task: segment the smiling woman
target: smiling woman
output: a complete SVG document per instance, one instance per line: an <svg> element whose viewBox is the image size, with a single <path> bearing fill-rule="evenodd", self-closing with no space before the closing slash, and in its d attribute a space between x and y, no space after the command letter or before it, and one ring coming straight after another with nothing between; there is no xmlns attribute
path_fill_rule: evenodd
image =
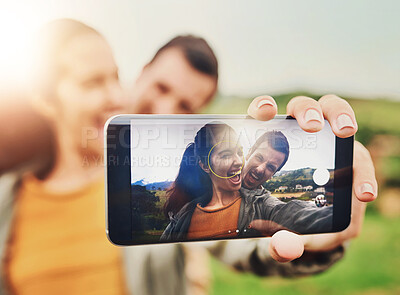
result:
<svg viewBox="0 0 400 295"><path fill-rule="evenodd" d="M241 171L244 164L244 160L242 147L238 144L239 139L236 133L230 126L220 122L213 122L203 126L197 133L193 142L185 150L177 177L167 194L168 198L164 208L165 214L170 217L188 212L187 207L193 207L185 223L186 230L178 229L186 238L195 239L232 236L236 234L238 215L241 202L239 190L241 186ZM231 222L221 222L228 217ZM210 227L210 222L215 224L215 227ZM167 230L161 239L166 238Z"/></svg>
<svg viewBox="0 0 400 295"><path fill-rule="evenodd" d="M180 165L178 174L171 188L168 192L168 200L165 205L164 209L166 216L173 214L177 214L182 207L189 202L196 199L202 206L206 206L211 200L214 193L214 188L222 186L231 191L236 191L237 195L240 187L240 182L233 187L229 187L230 182L226 178L232 165L231 161L226 159L235 153L242 152L236 145L232 145L233 140L223 140L227 138L237 138L234 130L229 126L220 122L214 122L205 125L198 131L193 142L188 145L184 152ZM240 163L237 166L235 172L243 165L240 159ZM214 169L212 173L212 166Z"/></svg>
<svg viewBox="0 0 400 295"><path fill-rule="evenodd" d="M86 130L101 130L108 115L120 108L120 88L116 65L110 47L104 38L94 29L78 21L67 19L59 19L46 24L40 31L38 35L41 50L34 60L38 65L32 89L25 97L35 97L35 106L40 114L48 119L47 125L52 129L55 143L53 165L40 180L28 169L27 173L6 174L5 177L14 178L18 185L8 188L2 186L0 197L13 199L9 207L1 206L2 224L7 225L1 235L2 255L7 258L1 268L1 276L5 284L0 284L2 294L5 285L10 288L11 293L22 294L85 293L90 290L97 294L125 294L125 289L121 253L109 244L104 235L104 204L102 197L104 191L103 168L96 160L103 154L103 144L99 136L82 141ZM13 136L18 136L19 144L14 140L11 153L6 157L16 157L14 151L22 147L29 150L33 146L25 137L25 132L32 130L31 121L26 121L24 116L20 121L28 127L19 125L20 130L15 128L12 120L4 123L16 132ZM35 143L42 140L40 131L27 138ZM2 137L0 143L8 140L0 130ZM105 282L102 286L92 282ZM7 230L8 226L12 227L12 231ZM30 259L38 260L33 263Z"/></svg>

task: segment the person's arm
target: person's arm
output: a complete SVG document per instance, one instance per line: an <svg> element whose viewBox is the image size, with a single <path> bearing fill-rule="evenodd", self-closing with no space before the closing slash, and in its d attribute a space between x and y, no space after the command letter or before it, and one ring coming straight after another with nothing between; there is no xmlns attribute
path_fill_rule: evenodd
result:
<svg viewBox="0 0 400 295"><path fill-rule="evenodd" d="M0 175L6 172L30 165L44 169L51 164L53 152L53 148L52 144L53 136L45 118L37 113L33 108L29 100L22 94L7 93L2 96L2 105L0 108Z"/></svg>
<svg viewBox="0 0 400 295"><path fill-rule="evenodd" d="M211 254L224 263L229 265L240 271L250 272L260 276L274 276L293 277L310 275L319 273L326 270L343 257L344 253L344 246L339 246L329 251L317 252L313 252L305 251L302 256L287 263L280 263L271 255L269 250L271 246L271 238L263 238L259 239L247 239L230 241L214 242L203 242ZM301 239L292 239L288 241L294 250L302 245Z"/></svg>
<svg viewBox="0 0 400 295"><path fill-rule="evenodd" d="M276 198L271 196L268 194L264 199L262 205L264 214L263 219L255 220L251 223L252 227L260 232L275 233L280 228L303 234L322 232L328 232L332 231L332 225L333 207L331 206L319 208L313 203L301 200L292 200L288 202L283 202Z"/></svg>

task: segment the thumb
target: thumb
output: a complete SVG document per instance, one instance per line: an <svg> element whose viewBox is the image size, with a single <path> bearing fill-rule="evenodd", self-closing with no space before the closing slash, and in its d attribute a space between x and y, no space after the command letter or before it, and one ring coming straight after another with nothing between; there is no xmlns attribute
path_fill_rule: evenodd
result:
<svg viewBox="0 0 400 295"><path fill-rule="evenodd" d="M248 108L248 115L254 118L255 119L263 121L267 121L273 119L274 117L277 113L277 105L274 99L270 96L260 96L253 99Z"/></svg>
<svg viewBox="0 0 400 295"><path fill-rule="evenodd" d="M269 246L269 250L271 257L275 260L279 262L288 262L300 257L304 251L304 245L302 240L299 235L293 233L285 230L282 230L277 232L272 236L271 241Z"/></svg>

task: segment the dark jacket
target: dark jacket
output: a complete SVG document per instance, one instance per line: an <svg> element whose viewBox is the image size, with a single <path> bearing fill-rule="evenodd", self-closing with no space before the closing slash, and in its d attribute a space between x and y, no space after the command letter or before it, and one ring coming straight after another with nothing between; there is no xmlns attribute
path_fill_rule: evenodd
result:
<svg viewBox="0 0 400 295"><path fill-rule="evenodd" d="M333 206L318 208L314 203L300 200L292 200L286 203L276 198L271 196L269 192L263 188L252 190L241 188L240 193L242 200L239 213L238 222L238 237L259 237L263 236L259 231L249 228L249 224L254 220L267 220L272 221L286 229L302 234L308 234L326 232L332 231L332 222ZM193 213L200 200L196 199L186 204L175 216L170 216L170 222L159 240L163 241L185 241L187 235Z"/></svg>

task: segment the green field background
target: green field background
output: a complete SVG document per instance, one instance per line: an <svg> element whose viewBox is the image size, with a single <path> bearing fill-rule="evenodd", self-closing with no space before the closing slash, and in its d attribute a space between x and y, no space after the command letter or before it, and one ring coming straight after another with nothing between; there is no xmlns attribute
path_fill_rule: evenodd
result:
<svg viewBox="0 0 400 295"><path fill-rule="evenodd" d="M210 260L213 278L212 294L311 294L400 294L400 136L400 103L383 99L367 100L355 98L345 98L351 105L355 111L359 129L356 138L369 149L374 160L379 187L379 195L376 201L368 205L363 230L360 236L351 242L344 258L327 271L321 274L307 277L289 279L277 277L258 277L252 274L238 272L214 259ZM252 97L218 97L205 112L214 114L245 113ZM291 97L298 95L307 95L317 99L319 96L301 92L275 96L280 114L286 113L286 106Z"/></svg>

